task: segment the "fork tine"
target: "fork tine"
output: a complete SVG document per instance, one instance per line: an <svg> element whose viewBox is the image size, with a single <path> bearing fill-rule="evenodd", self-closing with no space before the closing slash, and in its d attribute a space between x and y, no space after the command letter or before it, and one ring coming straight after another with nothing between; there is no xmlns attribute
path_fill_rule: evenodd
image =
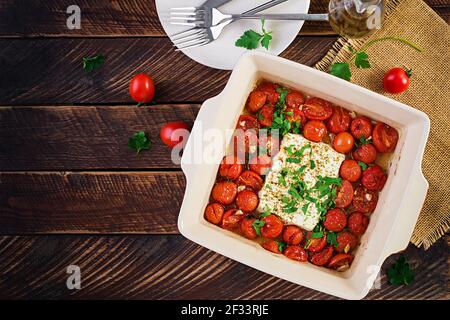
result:
<svg viewBox="0 0 450 320"><path fill-rule="evenodd" d="M199 31L198 28L191 28L174 34L168 36L173 40L177 40L175 39L180 38L190 35L189 34L195 33Z"/></svg>
<svg viewBox="0 0 450 320"><path fill-rule="evenodd" d="M195 11L199 9L196 7L172 7L174 8L170 8L170 11L184 11L182 10L189 11Z"/></svg>
<svg viewBox="0 0 450 320"><path fill-rule="evenodd" d="M196 21L202 21L203 19L196 16L190 16L192 17L186 16L179 16L181 17L176 16L174 17L170 17L170 21L176 22L189 21L191 22Z"/></svg>
<svg viewBox="0 0 450 320"><path fill-rule="evenodd" d="M208 37L209 36L205 33L200 33L192 37L186 37L173 42L175 46L179 46L194 41L199 41L204 39Z"/></svg>
<svg viewBox="0 0 450 320"><path fill-rule="evenodd" d="M198 21L200 22L170 22L170 24L175 25L187 26L196 27L200 26L205 23L202 21L203 22Z"/></svg>
<svg viewBox="0 0 450 320"><path fill-rule="evenodd" d="M212 41L208 38L200 42L190 45L183 46L179 47L176 47L178 48L174 50L177 51L193 48L202 46L207 44L211 42Z"/></svg>

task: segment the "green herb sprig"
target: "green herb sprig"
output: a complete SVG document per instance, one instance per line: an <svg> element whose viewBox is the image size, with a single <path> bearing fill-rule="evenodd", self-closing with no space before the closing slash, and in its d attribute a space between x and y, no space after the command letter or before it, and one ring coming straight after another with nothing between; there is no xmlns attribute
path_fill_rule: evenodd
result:
<svg viewBox="0 0 450 320"><path fill-rule="evenodd" d="M105 56L101 54L98 55L90 57L84 57L82 61L83 61L83 68L86 72L90 72L94 70L98 69L104 64L105 60Z"/></svg>
<svg viewBox="0 0 450 320"><path fill-rule="evenodd" d="M409 285L414 279L414 273L410 268L409 264L404 256L402 256L387 270L387 274L389 281L389 283L393 285Z"/></svg>
<svg viewBox="0 0 450 320"><path fill-rule="evenodd" d="M259 47L260 45L268 50L270 43L272 39L272 32L267 32L265 29L265 19L261 17L261 28L262 34L250 29L250 30L245 31L243 35L235 42L235 46L245 48L249 50L253 50Z"/></svg>
<svg viewBox="0 0 450 320"><path fill-rule="evenodd" d="M149 138L147 136L144 131L138 131L131 136L128 141L128 145L131 149L135 150L137 155L143 150L149 150L151 146L151 142Z"/></svg>

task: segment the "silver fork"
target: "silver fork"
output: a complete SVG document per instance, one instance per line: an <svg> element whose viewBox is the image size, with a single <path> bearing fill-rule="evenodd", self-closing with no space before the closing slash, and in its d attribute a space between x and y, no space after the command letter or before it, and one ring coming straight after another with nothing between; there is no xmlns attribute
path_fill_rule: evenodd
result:
<svg viewBox="0 0 450 320"><path fill-rule="evenodd" d="M195 27L170 36L175 46L179 48L176 50L186 49L205 45L217 39L225 27L233 21L231 20L227 20L215 25L211 24L217 20L205 16L217 9L201 7L197 8L191 7L187 9L191 10L190 15L184 17L192 20L201 19L203 22L201 27L196 23L192 24L188 22L189 20L182 21L181 19L176 19L175 24L179 24L193 26ZM288 0L272 0L261 5L243 13L242 15L248 15L257 13L270 8ZM173 8L171 9L177 11L180 13L187 8ZM177 16L181 18L181 14ZM203 12L196 12L200 10Z"/></svg>

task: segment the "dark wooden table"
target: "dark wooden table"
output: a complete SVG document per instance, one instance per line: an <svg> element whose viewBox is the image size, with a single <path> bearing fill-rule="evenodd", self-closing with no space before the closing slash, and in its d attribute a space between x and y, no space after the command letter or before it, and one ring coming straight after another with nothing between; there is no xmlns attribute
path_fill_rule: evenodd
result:
<svg viewBox="0 0 450 320"><path fill-rule="evenodd" d="M0 0L0 292L0 298L59 298L232 299L334 299L328 295L269 276L207 250L183 238L177 230L176 221L184 190L185 180L180 168L170 162L170 151L161 144L158 135L161 125L168 121L181 120L192 123L203 101L222 91L230 73L211 69L195 63L179 52L175 52L158 21L154 3L150 0L76 0L82 11L82 30L68 30L66 26L68 0ZM410 246L405 253L417 272L416 281L408 287L392 287L387 284L384 269L392 263L394 256L387 260L381 274L381 289L370 291L368 299L449 299L449 264L448 257L450 237L446 236L427 251ZM326 53L337 37L327 25L307 22L298 37L282 56L311 66ZM139 71L148 72L157 82L156 106L136 108L129 98L128 85L131 76ZM145 130L153 139L153 148L137 157L127 146L128 137L138 130ZM82 57L101 53L107 56L106 64L97 72L85 73L81 66ZM81 268L82 290L68 290L66 286L68 265L77 265ZM426 0L447 22L450 18L450 2L446 0ZM326 0L312 0L311 12L323 12L326 7Z"/></svg>

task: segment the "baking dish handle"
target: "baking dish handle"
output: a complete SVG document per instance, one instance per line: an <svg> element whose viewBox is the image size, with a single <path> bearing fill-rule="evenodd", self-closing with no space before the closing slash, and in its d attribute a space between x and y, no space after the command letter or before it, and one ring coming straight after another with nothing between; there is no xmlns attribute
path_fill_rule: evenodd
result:
<svg viewBox="0 0 450 320"><path fill-rule="evenodd" d="M404 250L408 245L419 215L422 209L427 193L429 185L422 172L419 167L419 171L412 183L411 190L407 197L408 201L402 209L402 214L400 215L395 227L392 232L389 240L386 242L390 244L385 250L384 257L385 258L394 253Z"/></svg>

